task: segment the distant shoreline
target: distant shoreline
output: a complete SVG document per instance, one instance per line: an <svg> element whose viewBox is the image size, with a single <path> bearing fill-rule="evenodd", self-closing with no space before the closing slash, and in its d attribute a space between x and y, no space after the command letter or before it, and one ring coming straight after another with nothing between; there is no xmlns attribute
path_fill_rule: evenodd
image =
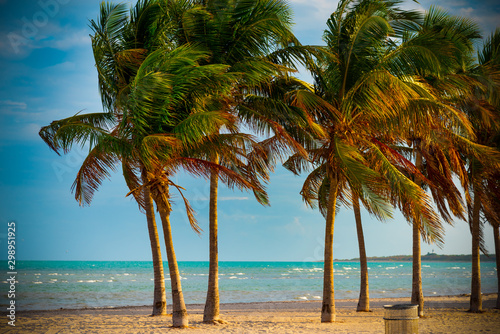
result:
<svg viewBox="0 0 500 334"><path fill-rule="evenodd" d="M421 256L421 261L452 262L471 262L471 255L462 254L460 255L450 255L430 253ZM366 258L370 262L412 262L412 255L390 255L392 256L370 257ZM25 262L117 262L147 262L152 263L152 260L19 260L20 263ZM292 263L305 262L303 261L297 261L263 260L265 261L249 260L238 261L236 260L222 260L218 263L236 263L240 262L261 263ZM480 260L483 262L496 262L495 254L486 255L482 254ZM334 262L358 262L360 258L353 258L351 259L335 259ZM181 259L180 263L184 262L188 262L192 263L196 262L201 263L209 263L209 261L192 260L182 261ZM316 261L306 261L313 263L324 262L321 260ZM0 259L0 262L7 262L7 259Z"/></svg>
<svg viewBox="0 0 500 334"><path fill-rule="evenodd" d="M470 262L472 255L440 255L433 253L429 253L421 256L421 261L451 262ZM395 256L373 257L369 257L366 259L370 262L412 262L412 255L393 255ZM494 262L496 259L494 254L487 255L481 254L480 260L486 262ZM346 262L359 261L359 258L352 259L335 259L336 262Z"/></svg>

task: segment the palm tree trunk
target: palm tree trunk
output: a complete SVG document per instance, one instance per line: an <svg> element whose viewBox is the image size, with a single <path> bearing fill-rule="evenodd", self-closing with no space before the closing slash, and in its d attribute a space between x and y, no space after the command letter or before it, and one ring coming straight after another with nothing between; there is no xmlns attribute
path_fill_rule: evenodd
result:
<svg viewBox="0 0 500 334"><path fill-rule="evenodd" d="M207 295L204 312L203 322L208 323L218 323L222 321L219 318L219 296L218 273L218 225L217 208L218 186L218 172L212 170L210 182L210 193L209 216L209 271ZM213 162L219 164L218 155Z"/></svg>
<svg viewBox="0 0 500 334"><path fill-rule="evenodd" d="M421 261L420 221L418 219L413 222L413 255L412 264L413 268L412 281L412 287L411 304L418 304L418 313L419 317L423 317L424 300L422 288Z"/></svg>
<svg viewBox="0 0 500 334"><path fill-rule="evenodd" d="M335 322L334 284L333 261L333 239L336 203L338 185L336 177L330 177L330 186L328 206L326 221L325 236L324 267L323 298L321 314L321 322Z"/></svg>
<svg viewBox="0 0 500 334"><path fill-rule="evenodd" d="M495 252L496 261L497 273L497 295L496 308L500 310L500 240L499 225L494 224L496 225L493 226L494 232Z"/></svg>
<svg viewBox="0 0 500 334"><path fill-rule="evenodd" d="M174 249L172 238L170 220L170 214L171 210L168 201L164 198L168 198L168 189L166 185L162 190L156 190L154 196L162 222L168 262L171 284L172 293L173 323L173 327L188 327L188 320L187 311L184 300L182 291L180 275Z"/></svg>
<svg viewBox="0 0 500 334"><path fill-rule="evenodd" d="M165 288L164 273L159 239L156 222L155 220L154 207L150 191L148 187L144 187L145 207L148 228L152 252L152 256L154 272L154 299L152 316L161 315L167 315L167 304ZM146 176L143 173L143 183L146 184L147 180Z"/></svg>
<svg viewBox="0 0 500 334"><path fill-rule="evenodd" d="M357 312L370 312L369 303L369 291L368 270L366 252L361 218L359 202L359 197L353 193L353 206L355 217L359 249L360 265L360 292L359 299L357 307Z"/></svg>
<svg viewBox="0 0 500 334"><path fill-rule="evenodd" d="M412 235L413 243L412 266L412 287L411 304L418 304L418 313L419 317L423 317L424 313L424 299L422 287L421 260L421 244L420 225L421 223L419 218L415 218L412 226L413 237ZM416 146L416 167L420 172L422 169L422 156L419 145L418 143ZM420 182L416 181L416 185L420 186Z"/></svg>
<svg viewBox="0 0 500 334"><path fill-rule="evenodd" d="M472 221L472 273L471 286L470 307L469 311L477 313L482 312L481 280L480 273L480 209L481 205L480 198L476 192L474 194Z"/></svg>

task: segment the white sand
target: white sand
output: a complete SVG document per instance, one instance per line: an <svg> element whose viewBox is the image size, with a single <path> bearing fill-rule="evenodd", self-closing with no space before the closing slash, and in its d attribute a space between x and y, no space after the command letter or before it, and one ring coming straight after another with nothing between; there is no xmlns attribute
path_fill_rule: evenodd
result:
<svg viewBox="0 0 500 334"><path fill-rule="evenodd" d="M384 333L384 312L383 305L409 303L409 298L392 298L388 299L371 299L372 312L362 313L355 312L357 300L336 300L336 323L320 323L321 301L272 302L258 303L221 304L221 317L229 323L220 325L202 324L203 305L188 305L190 329L171 329L171 316L157 317L150 317L151 307L131 307L108 309L62 310L48 311L26 311L17 313L16 327L7 326L5 315L0 326L0 333L133 333L162 333L166 332L187 333L319 333ZM425 317L419 320L419 333L500 333L500 310L493 309L496 299L496 294L483 295L484 314L467 313L469 298L465 296L425 297Z"/></svg>

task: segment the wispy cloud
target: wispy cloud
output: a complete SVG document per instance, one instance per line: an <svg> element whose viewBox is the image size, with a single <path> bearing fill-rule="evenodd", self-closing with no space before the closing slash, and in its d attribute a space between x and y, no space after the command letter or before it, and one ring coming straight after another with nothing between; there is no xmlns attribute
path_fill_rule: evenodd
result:
<svg viewBox="0 0 500 334"><path fill-rule="evenodd" d="M474 10L472 7L468 7L466 8L461 8L460 11L460 15L465 16L471 16L473 14Z"/></svg>
<svg viewBox="0 0 500 334"><path fill-rule="evenodd" d="M39 124L33 123L29 123L24 126L21 130L20 137L24 140L40 140L40 138L38 134L40 130L41 126Z"/></svg>
<svg viewBox="0 0 500 334"><path fill-rule="evenodd" d="M326 21L335 10L337 7L338 1L324 0L318 0L314 1L306 0L291 0L290 2L294 10L294 20L296 24L293 29L297 32L314 30L318 31L318 36L310 36L315 39L321 38L322 31L326 28Z"/></svg>
<svg viewBox="0 0 500 334"><path fill-rule="evenodd" d="M74 26L60 23L54 18L41 27L34 30L32 34L28 34L24 31L27 24L26 21L16 20L11 23L11 29L7 30L0 30L0 56L9 59L24 59L30 55L35 49L52 48L63 51L69 51L78 48L90 47L91 43L89 38L90 28L75 28Z"/></svg>
<svg viewBox="0 0 500 334"><path fill-rule="evenodd" d="M52 42L54 47L61 50L68 50L77 47L90 47L91 42L88 29L81 29L79 30L71 30L67 33L62 35L58 40Z"/></svg>
<svg viewBox="0 0 500 334"><path fill-rule="evenodd" d="M302 224L299 217L294 217L292 221L285 225L284 224L284 229L288 232L292 234L297 234L301 235L305 233L306 231L305 227Z"/></svg>
<svg viewBox="0 0 500 334"><path fill-rule="evenodd" d="M435 1L429 0L421 0L420 5L427 10L429 9L431 5L435 5L443 9L450 14L468 17L478 23L483 30L484 35L488 35L497 28L500 21L500 8L498 0L484 0L480 1L464 0L442 0L436 3Z"/></svg>
<svg viewBox="0 0 500 334"><path fill-rule="evenodd" d="M0 106L7 106L12 108L23 109L23 110L27 108L27 104L24 102L20 102L8 100L1 100L0 102Z"/></svg>
<svg viewBox="0 0 500 334"><path fill-rule="evenodd" d="M221 196L223 197L218 197L218 201L240 201L247 200L250 198L246 197L230 196L225 196L227 197ZM209 197L203 197L199 196L201 197L196 197L196 200L199 201L208 201L209 199Z"/></svg>
<svg viewBox="0 0 500 334"><path fill-rule="evenodd" d="M38 134L40 130L41 126L36 123L23 123L21 124L17 123L15 124L10 124L4 128L0 134L0 146L9 146L15 143L37 142L41 140Z"/></svg>
<svg viewBox="0 0 500 334"><path fill-rule="evenodd" d="M246 197L239 197L233 196L235 197L219 197L219 201L232 201L236 200L240 201L243 200L247 200L250 198Z"/></svg>

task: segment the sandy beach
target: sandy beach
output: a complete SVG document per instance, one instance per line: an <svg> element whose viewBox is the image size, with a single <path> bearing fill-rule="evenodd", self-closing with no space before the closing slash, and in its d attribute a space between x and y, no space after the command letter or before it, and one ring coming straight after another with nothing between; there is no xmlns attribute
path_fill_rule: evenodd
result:
<svg viewBox="0 0 500 334"><path fill-rule="evenodd" d="M337 319L335 323L324 324L320 323L319 312L321 305L319 301L303 301L221 304L221 316L228 324L210 325L202 323L203 305L187 305L190 316L190 328L182 330L182 333L362 333L384 333L384 305L408 303L408 299L401 298L371 299L372 312L359 314L355 311L357 300L336 300ZM150 317L150 307L125 307L121 308L41 311L19 311L16 315L16 327L7 326L5 318L0 326L0 333L146 333L181 332L181 330L171 328L171 316L161 317ZM419 333L500 333L500 310L493 309L496 299L496 294L483 295L483 307L485 312L481 314L471 314L466 312L469 300L467 296L444 296L426 297L426 317L419 319Z"/></svg>

